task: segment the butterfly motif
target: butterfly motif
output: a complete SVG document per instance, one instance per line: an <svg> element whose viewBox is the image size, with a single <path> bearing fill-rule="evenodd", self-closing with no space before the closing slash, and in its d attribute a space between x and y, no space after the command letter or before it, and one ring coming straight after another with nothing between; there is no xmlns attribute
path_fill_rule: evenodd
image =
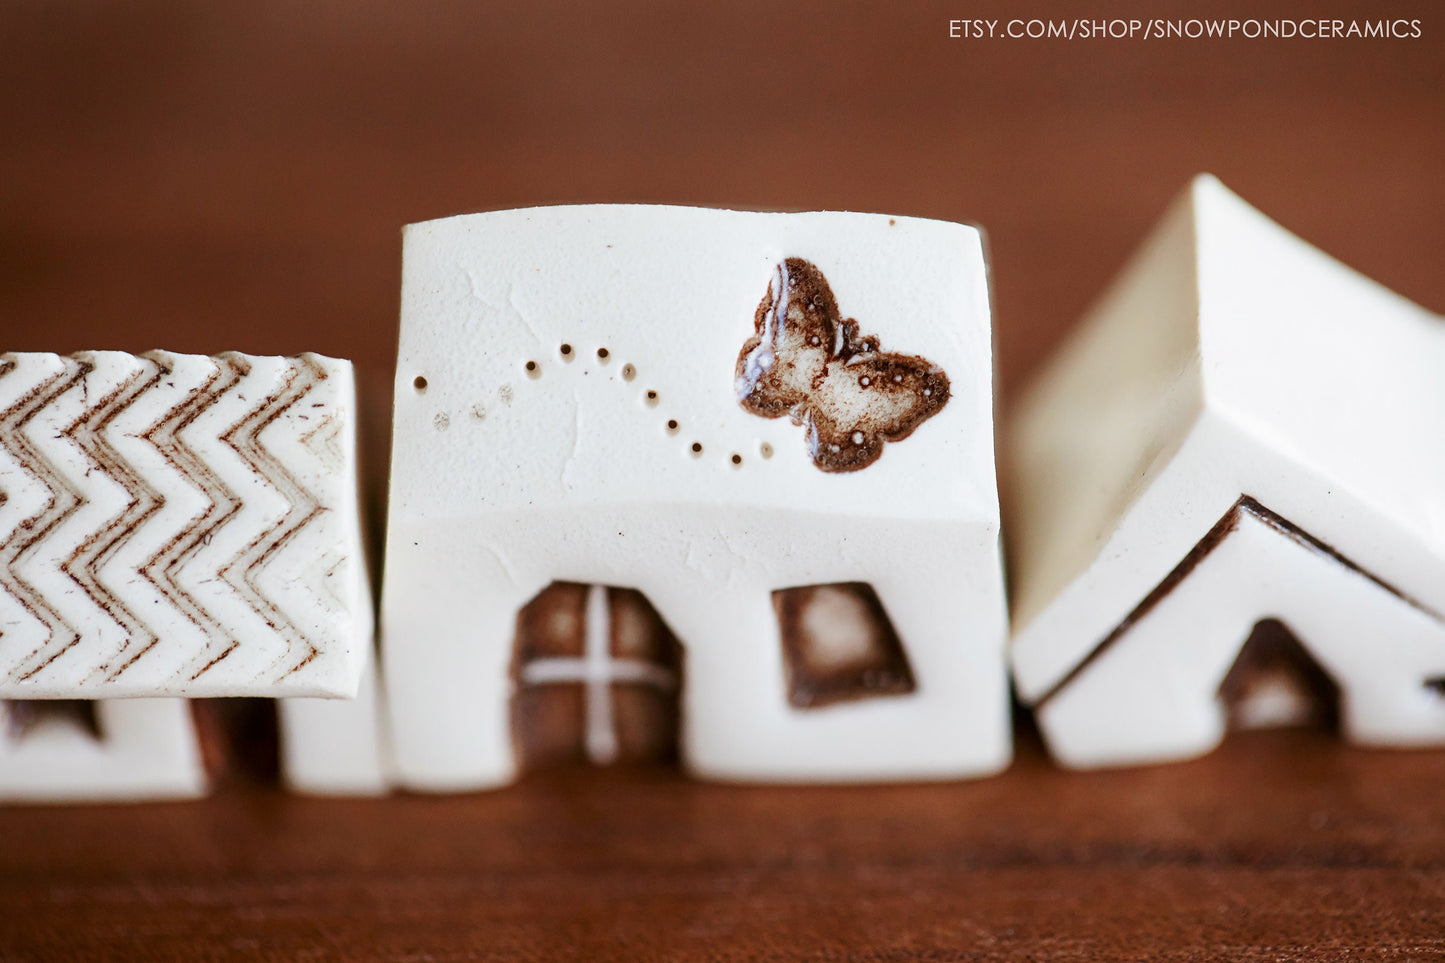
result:
<svg viewBox="0 0 1445 963"><path fill-rule="evenodd" d="M949 380L942 370L922 357L882 352L877 337L860 335L856 320L842 319L826 277L813 263L797 257L780 262L755 315L755 333L740 350L735 373L735 393L745 411L771 419L786 415L806 430L806 443L815 466L826 472L859 471L880 458L885 442L902 440L943 407L949 399Z"/></svg>

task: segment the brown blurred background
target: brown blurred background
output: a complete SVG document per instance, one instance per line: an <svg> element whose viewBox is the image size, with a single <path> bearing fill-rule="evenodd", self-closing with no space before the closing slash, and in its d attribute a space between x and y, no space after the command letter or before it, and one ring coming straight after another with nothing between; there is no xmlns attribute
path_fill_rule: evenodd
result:
<svg viewBox="0 0 1445 963"><path fill-rule="evenodd" d="M1420 40L950 40L949 18L1229 17L1225 4L1116 2L852 4L743 0L710 3L242 2L0 0L0 350L318 351L357 360L372 384L370 433L384 436L398 303L401 225L454 213L558 202L647 201L784 209L860 209L980 222L991 235L1004 404L1191 176L1205 169L1303 237L1429 308L1445 309L1445 14L1420 1L1255 4L1249 17L1422 18ZM1079 775L1052 768L1025 731L1017 763L1005 777L937 787L740 789L603 770L472 796L336 802L239 791L187 806L6 808L0 821L0 959L25 959L700 958L952 959L1009 956L1041 960L1434 958L1444 952L1445 832L1439 808L1445 753L1367 753L1311 732L1242 735L1195 764Z"/></svg>
<svg viewBox="0 0 1445 963"><path fill-rule="evenodd" d="M949 18L1229 17L1228 4L1162 3L896 4L795 3L757 0L696 4L633 0L609 4L424 2L79 3L11 1L0 7L0 324L4 349L163 348L284 353L313 349L389 371L395 347L401 224L443 215L552 202L645 201L788 209L861 209L979 222L991 236L1003 394L1008 399L1193 173L1208 170L1279 221L1359 269L1437 311L1445 304L1445 21L1424 4L1269 4L1247 16L1423 17L1421 40L950 40Z"/></svg>

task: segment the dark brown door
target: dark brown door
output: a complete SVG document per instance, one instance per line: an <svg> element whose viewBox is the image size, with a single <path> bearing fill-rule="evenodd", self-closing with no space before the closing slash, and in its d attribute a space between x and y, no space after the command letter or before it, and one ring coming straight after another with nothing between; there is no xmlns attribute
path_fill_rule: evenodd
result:
<svg viewBox="0 0 1445 963"><path fill-rule="evenodd" d="M604 765L616 762L671 761L676 759L682 662L680 645L645 598L636 590L558 582L545 589L518 613L513 669L516 686L513 708L514 735L524 769L581 762Z"/></svg>

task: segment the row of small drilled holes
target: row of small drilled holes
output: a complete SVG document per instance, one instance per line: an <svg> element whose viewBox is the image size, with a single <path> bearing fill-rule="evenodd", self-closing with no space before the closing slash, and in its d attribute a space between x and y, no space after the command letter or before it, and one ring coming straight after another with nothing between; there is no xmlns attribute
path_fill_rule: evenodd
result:
<svg viewBox="0 0 1445 963"><path fill-rule="evenodd" d="M541 377L541 366L536 360L527 360L524 365L527 376L535 380ZM564 363L570 363L577 355L570 342L559 345L559 353ZM631 382L636 376L635 365L628 363L622 367L621 374L623 381ZM659 400L658 392L654 389L648 389L645 396L647 405L655 408ZM666 432L671 435L676 435L680 429L680 423L675 419L669 419L666 423ZM602 364L608 364L610 360L610 350L601 346L597 351L597 357ZM427 387L427 379L423 376L417 376L414 380L414 387L420 393L424 393ZM766 442L762 442L759 447L760 456L765 459L770 458L773 452L772 446ZM700 457L704 451L701 442L695 441L690 445L693 456ZM743 459L741 455L735 452L731 455L730 460L734 467L741 467Z"/></svg>
<svg viewBox="0 0 1445 963"><path fill-rule="evenodd" d="M564 363L570 363L577 355L571 343L562 343L559 347L559 353ZM530 378L535 379L541 377L541 365L537 362L529 359L524 366ZM623 381L630 382L636 378L636 367L630 363L625 363L620 371ZM658 391L649 388L645 395L646 403L649 407L656 407L659 400ZM605 347L599 347L596 352L599 362L605 365L610 362L610 350ZM680 430L680 423L675 419L669 419L666 423L666 430L669 435L677 435ZM700 457L704 449L700 441L695 441L689 446L694 457ZM739 453L733 453L729 459L734 467L741 467L743 459ZM772 453L771 446L765 443L759 449L764 458L770 457Z"/></svg>

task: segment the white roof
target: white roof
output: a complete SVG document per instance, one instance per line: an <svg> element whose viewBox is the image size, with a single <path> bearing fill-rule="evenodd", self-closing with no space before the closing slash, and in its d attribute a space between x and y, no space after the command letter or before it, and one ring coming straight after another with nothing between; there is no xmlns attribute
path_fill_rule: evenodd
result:
<svg viewBox="0 0 1445 963"><path fill-rule="evenodd" d="M1312 476L1419 539L1426 553L1445 560L1445 320L1378 285L1289 233L1207 175L1196 179L1028 392L1006 434L1010 480L1004 495L1016 628L1023 630L1088 569L1109 566L1120 547L1110 541L1139 499L1167 468L1206 411L1255 449L1279 454L1279 463Z"/></svg>
<svg viewBox="0 0 1445 963"><path fill-rule="evenodd" d="M1286 231L1208 176L1197 178L1189 193L1195 214L1200 336L1204 390L1208 404L1288 457L1325 474L1388 517L1418 530L1420 537L1445 553L1445 321L1339 262Z"/></svg>
<svg viewBox="0 0 1445 963"><path fill-rule="evenodd" d="M406 228L391 511L438 517L581 503L687 502L770 505L854 514L975 519L996 526L989 300L981 236L976 228L941 221L860 213L776 214L644 205L588 205L491 212L414 224ZM735 399L735 364L780 261L807 258L827 276L843 313L880 338L883 350L922 355L948 373L953 395L944 409L864 471L824 474L808 460L803 430L785 418L770 420L746 412ZM576 348L566 361L557 355L562 342ZM643 403L648 389L657 392L655 408ZM427 379L424 395L412 388L417 377ZM663 430L668 419L678 422L674 437Z"/></svg>

